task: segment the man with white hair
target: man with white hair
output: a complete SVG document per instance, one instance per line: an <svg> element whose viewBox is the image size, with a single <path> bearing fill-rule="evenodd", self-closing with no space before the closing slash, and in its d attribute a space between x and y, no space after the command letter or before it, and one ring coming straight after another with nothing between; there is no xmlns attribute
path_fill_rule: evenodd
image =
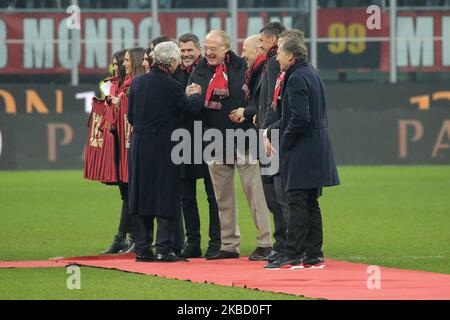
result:
<svg viewBox="0 0 450 320"><path fill-rule="evenodd" d="M137 262L149 262L153 261L170 262L184 261L173 252L176 224L176 217L180 216L179 183L178 168L171 160L171 152L175 144L171 140L172 132L180 126L180 113L184 112L194 114L199 113L202 107L202 103L200 98L201 88L195 85L191 86L189 91L192 95L188 98L180 84L171 77L180 62L180 50L174 42L165 42L157 45L154 50L155 56L155 61L149 73L136 77L132 84L129 99L128 119L133 128L131 140L129 172L129 214L137 215L135 249ZM152 251L151 246L153 238L153 223L156 216L158 220L156 255Z"/></svg>
<svg viewBox="0 0 450 320"><path fill-rule="evenodd" d="M270 225L267 207L262 186L259 164L248 151L248 142L247 149L240 152L247 152L244 163L236 160L236 150L239 154L238 146L234 145L234 150L223 149L223 158L216 155L207 163L213 185L219 211L221 230L221 250L217 255L206 258L210 260L238 258L240 254L240 233L238 225L235 183L235 170L238 169L241 179L242 186L249 205L253 220L258 231L256 251L269 251L272 247ZM239 130L254 130L248 122L234 123L229 117L231 112L237 108L247 105L247 94L245 77L247 67L245 61L232 52L230 36L223 30L213 30L205 36L204 47L205 59L200 62L191 75L189 82L199 84L202 88L202 100L204 101L203 122L205 129L214 129L226 137L226 132L235 132ZM230 159L224 155L234 153L234 158Z"/></svg>

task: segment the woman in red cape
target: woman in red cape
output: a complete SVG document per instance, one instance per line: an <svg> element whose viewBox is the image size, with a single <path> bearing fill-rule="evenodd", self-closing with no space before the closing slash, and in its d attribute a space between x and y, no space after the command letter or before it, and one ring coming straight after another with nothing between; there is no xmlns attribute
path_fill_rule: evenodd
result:
<svg viewBox="0 0 450 320"><path fill-rule="evenodd" d="M113 242L109 248L101 254L128 253L134 251L134 217L128 214L128 151L130 143L131 128L126 117L128 109L128 96L131 84L134 78L139 75L144 73L142 65L144 54L144 48L133 48L126 50L122 50L116 53L113 57L114 78L110 90L110 94L107 98L108 106L107 112L114 118L114 126L116 130L116 156L118 183L122 200L122 208L118 232L114 238ZM128 233L129 239L125 239Z"/></svg>

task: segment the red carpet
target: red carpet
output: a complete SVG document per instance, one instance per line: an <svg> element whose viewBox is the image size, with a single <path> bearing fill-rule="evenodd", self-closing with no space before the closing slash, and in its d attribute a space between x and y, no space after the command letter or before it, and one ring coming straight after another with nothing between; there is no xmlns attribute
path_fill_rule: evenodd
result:
<svg viewBox="0 0 450 320"><path fill-rule="evenodd" d="M0 268L27 267L62 266L72 264L118 270L202 283L213 283L218 285L244 287L274 292L291 294L314 298L335 299L361 299L365 300L380 299L406 299L410 300L433 299L450 300L450 275L419 271L414 271L380 267L381 273L381 288L369 290L367 286L367 280L370 275L366 272L368 265L341 261L327 260L327 265L325 269L271 270L263 270L264 262L250 262L244 257L239 259L208 261L204 259L192 259L187 263L135 263L132 255L78 257L38 262L36 261L0 262Z"/></svg>
<svg viewBox="0 0 450 320"><path fill-rule="evenodd" d="M60 262L48 260L43 260L45 261L0 261L0 269L3 268L41 268L60 267L64 267L69 264L68 263L63 261Z"/></svg>

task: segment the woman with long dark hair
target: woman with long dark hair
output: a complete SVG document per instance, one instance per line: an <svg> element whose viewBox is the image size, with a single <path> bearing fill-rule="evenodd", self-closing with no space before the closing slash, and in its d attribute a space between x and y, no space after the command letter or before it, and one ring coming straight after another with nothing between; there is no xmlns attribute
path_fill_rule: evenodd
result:
<svg viewBox="0 0 450 320"><path fill-rule="evenodd" d="M116 146L116 158L118 182L122 200L122 209L118 232L114 239L112 245L102 254L125 253L134 252L134 218L128 214L128 151L130 144L131 127L127 120L128 104L128 96L131 84L133 80L136 76L144 73L142 62L144 54L144 49L139 47L126 50L122 50L114 54L113 59L113 67L115 79L112 83L111 88L110 95L107 100L110 104L114 114L117 141ZM129 239L125 239L128 233Z"/></svg>
<svg viewBox="0 0 450 320"><path fill-rule="evenodd" d="M153 60L150 54L151 54L152 49L151 48L147 48L146 50L145 48L144 56L142 64L144 71L144 73L148 73L152 64Z"/></svg>

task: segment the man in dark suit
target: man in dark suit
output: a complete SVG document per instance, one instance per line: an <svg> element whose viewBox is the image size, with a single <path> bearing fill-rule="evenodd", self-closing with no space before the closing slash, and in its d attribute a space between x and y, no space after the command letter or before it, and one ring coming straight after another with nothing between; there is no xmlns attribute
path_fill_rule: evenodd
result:
<svg viewBox="0 0 450 320"><path fill-rule="evenodd" d="M200 218L197 200L196 188L198 179L203 179L206 194L209 205L209 242L207 250L204 257L210 257L218 254L221 245L220 234L220 223L218 209L210 176L206 163L200 164L182 164L180 169L181 181L181 205L186 229L187 245L180 256L187 258L196 258L202 256L201 245ZM202 58L200 42L197 36L191 33L180 35L178 43L181 53L181 63L174 74L174 78L185 88L187 85L190 75ZM192 137L194 136L194 120L201 120L201 117L195 117L184 114L182 116L182 126L189 131ZM192 154L195 149L192 147Z"/></svg>
<svg viewBox="0 0 450 320"><path fill-rule="evenodd" d="M261 85L261 80L265 63L265 55L260 47L260 34L256 35L252 35L245 40L243 44L243 51L241 57L247 62L246 85L248 106L239 108L234 110L230 113L230 119L236 123L241 123L245 121L251 124L258 110ZM272 247L257 247L249 256L249 260L254 261L259 261L266 260L270 255L272 251Z"/></svg>
<svg viewBox="0 0 450 320"><path fill-rule="evenodd" d="M324 268L325 262L322 251L322 244L323 238L321 212L319 207L318 198L321 194L322 188L340 184L332 148L327 129L328 126L324 86L317 72L307 61L307 49L303 40L297 37L288 37L279 47L277 57L282 72L278 78L283 84L283 90L275 90L274 97L274 107L277 108L278 95L282 96L281 141L280 145L281 171L284 189L287 195L289 214L288 232L285 251L275 261L266 265L266 269L293 268Z"/></svg>
<svg viewBox="0 0 450 320"><path fill-rule="evenodd" d="M247 62L246 83L248 91L247 95L248 105L247 107L241 107L232 111L229 118L234 122L239 123L245 121L252 122L258 111L263 71L266 61L265 55L260 46L260 34L250 36L243 42L243 49L241 57Z"/></svg>
<svg viewBox="0 0 450 320"><path fill-rule="evenodd" d="M280 34L286 30L284 26L279 22L270 22L260 31L261 43L261 47L266 55L266 64L263 72L258 112L256 116L256 123L259 128L264 129L280 118L277 115L271 112L274 92L280 68L279 64L276 60L276 55L278 47L277 44ZM268 259L275 259L284 248L286 243L287 222L289 217L286 198L282 187L281 176L279 172L277 174L269 176L262 176L265 195L269 209L272 212L274 221L274 234L275 242L273 251L268 257Z"/></svg>
<svg viewBox="0 0 450 320"><path fill-rule="evenodd" d="M174 42L165 42L157 45L154 51L155 62L149 73L136 77L132 83L129 100L128 120L133 127L130 152L129 177L129 213L137 216L135 249L137 262L145 262L154 261L171 262L184 261L173 252L176 227L176 217L180 216L179 185L179 171L170 154L176 143L171 140L172 132L180 127L180 112L196 114L200 112L202 105L200 98L201 88L194 85L189 88L193 97L187 98L185 92L180 84L171 77L180 62L180 50ZM158 216L158 239L156 247L156 256L151 248L153 236L153 221Z"/></svg>

